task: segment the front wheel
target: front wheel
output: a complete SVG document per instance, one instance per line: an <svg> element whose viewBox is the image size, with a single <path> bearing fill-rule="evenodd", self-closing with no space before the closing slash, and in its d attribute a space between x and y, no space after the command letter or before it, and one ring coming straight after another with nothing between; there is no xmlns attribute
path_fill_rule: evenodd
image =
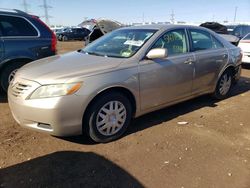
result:
<svg viewBox="0 0 250 188"><path fill-rule="evenodd" d="M114 140L118 138L125 132L127 128L130 123L132 115L132 109L131 104L127 97L121 93L115 92L107 93L99 97L95 101L90 107L85 118L83 123L84 129L88 136L93 140L97 142L103 142L101 143L108 142Z"/></svg>
<svg viewBox="0 0 250 188"><path fill-rule="evenodd" d="M214 93L214 97L217 99L222 99L227 98L230 93L232 87L233 81L233 76L231 71L228 70L224 72L221 76L217 84L216 89Z"/></svg>

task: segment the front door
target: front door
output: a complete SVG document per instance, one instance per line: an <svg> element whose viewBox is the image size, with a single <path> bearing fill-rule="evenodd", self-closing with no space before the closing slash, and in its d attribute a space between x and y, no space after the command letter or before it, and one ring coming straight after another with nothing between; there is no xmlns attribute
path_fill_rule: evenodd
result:
<svg viewBox="0 0 250 188"><path fill-rule="evenodd" d="M166 48L168 51L168 57L164 59L158 59L150 60L146 59L141 61L139 65L140 93L141 101L141 110L144 110L159 106L191 95L192 88L192 84L194 69L194 64L193 64L195 60L193 54L189 52L186 31L183 29L179 29L166 32L160 39L158 39L151 49L158 48Z"/></svg>

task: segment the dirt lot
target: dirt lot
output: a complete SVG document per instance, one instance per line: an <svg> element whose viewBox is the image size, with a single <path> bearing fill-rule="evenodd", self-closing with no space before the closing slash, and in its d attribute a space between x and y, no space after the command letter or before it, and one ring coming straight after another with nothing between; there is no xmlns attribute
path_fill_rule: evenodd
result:
<svg viewBox="0 0 250 188"><path fill-rule="evenodd" d="M218 103L207 96L203 96L175 106L146 115L135 120L124 137L114 142L106 144L96 144L83 137L59 138L21 128L16 124L11 115L6 98L2 95L0 102L0 187L100 187L150 187L191 188L200 187L205 188L209 187L228 188L250 188L250 81L250 69L244 69L241 80L234 89L231 97ZM59 52L61 53L71 50L78 49L82 46L82 42L66 42L58 44ZM189 125L178 125L178 121L187 121Z"/></svg>

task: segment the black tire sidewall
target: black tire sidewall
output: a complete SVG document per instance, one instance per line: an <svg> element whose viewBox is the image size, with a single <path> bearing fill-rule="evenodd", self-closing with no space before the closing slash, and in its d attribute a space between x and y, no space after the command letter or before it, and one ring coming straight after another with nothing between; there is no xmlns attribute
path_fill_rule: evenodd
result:
<svg viewBox="0 0 250 188"><path fill-rule="evenodd" d="M21 67L27 63L25 62L14 62L16 63L12 63L8 65L6 65L6 67L2 70L0 78L1 78L0 83L0 85L3 91L6 92L7 92L8 87L9 83L8 81L9 77L9 76L12 72L13 71L20 68Z"/></svg>
<svg viewBox="0 0 250 188"><path fill-rule="evenodd" d="M227 70L220 76L220 79L218 81L214 95L216 99L220 99L218 100L224 99L228 97L231 91L233 84L233 76L231 71ZM222 79L225 74L226 74L231 77L231 83L230 87L228 91L225 95L222 95L220 92L220 84Z"/></svg>
<svg viewBox="0 0 250 188"><path fill-rule="evenodd" d="M68 37L66 36L62 36L62 40L65 41L69 40L68 39Z"/></svg>
<svg viewBox="0 0 250 188"><path fill-rule="evenodd" d="M84 130L87 131L88 136L93 140L96 142L100 142L103 143L115 140L119 138L127 129L130 123L132 116L132 109L131 104L128 98L122 94L121 93L111 92L113 93L108 93L101 96L94 102L90 108L89 112L83 126L86 126ZM115 134L111 136L107 136L103 135L97 130L96 121L97 115L99 111L106 103L110 102L111 101L118 101L122 103L125 106L127 114L126 115L126 120L122 128Z"/></svg>

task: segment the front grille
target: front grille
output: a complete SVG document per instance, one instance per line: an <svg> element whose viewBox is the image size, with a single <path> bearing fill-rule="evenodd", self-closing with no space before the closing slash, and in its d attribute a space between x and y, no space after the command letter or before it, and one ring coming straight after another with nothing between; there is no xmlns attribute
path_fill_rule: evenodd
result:
<svg viewBox="0 0 250 188"><path fill-rule="evenodd" d="M16 97L19 97L25 94L26 91L31 88L31 86L26 84L20 83L16 83L12 88L12 95Z"/></svg>

